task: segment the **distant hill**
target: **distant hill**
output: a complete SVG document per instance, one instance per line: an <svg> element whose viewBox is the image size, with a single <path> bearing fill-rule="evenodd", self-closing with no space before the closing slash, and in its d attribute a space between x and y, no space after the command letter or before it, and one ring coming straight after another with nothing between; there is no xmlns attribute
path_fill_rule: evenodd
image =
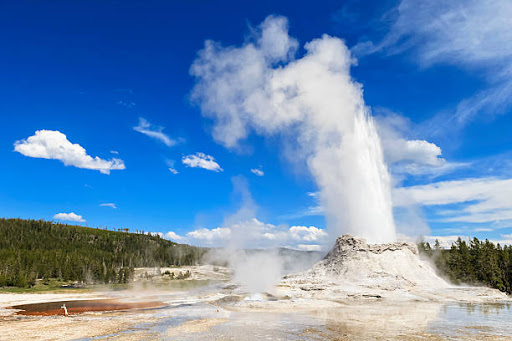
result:
<svg viewBox="0 0 512 341"><path fill-rule="evenodd" d="M197 264L207 249L174 243L156 236L139 233L120 232L49 222L41 220L0 219L0 287L7 286L27 287L33 285L36 279L57 278L61 280L102 283L125 283L131 277L134 267L172 266L190 265Z"/></svg>

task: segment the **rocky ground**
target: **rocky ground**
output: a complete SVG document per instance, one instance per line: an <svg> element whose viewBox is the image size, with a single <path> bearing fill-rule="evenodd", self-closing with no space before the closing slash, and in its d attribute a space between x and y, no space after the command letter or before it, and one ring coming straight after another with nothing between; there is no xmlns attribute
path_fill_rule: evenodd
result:
<svg viewBox="0 0 512 341"><path fill-rule="evenodd" d="M136 268L134 272L134 282L150 280L154 282L163 282L171 280L199 280L222 281L230 280L232 275L232 269L220 266L208 265L200 265L196 266L169 267L147 268Z"/></svg>

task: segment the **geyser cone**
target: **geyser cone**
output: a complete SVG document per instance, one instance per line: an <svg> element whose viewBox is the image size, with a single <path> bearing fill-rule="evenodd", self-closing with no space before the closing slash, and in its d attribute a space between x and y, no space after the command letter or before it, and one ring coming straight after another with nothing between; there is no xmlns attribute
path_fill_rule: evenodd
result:
<svg viewBox="0 0 512 341"><path fill-rule="evenodd" d="M367 244L365 240L348 235L343 235L338 238L335 245L325 258L316 264L308 271L286 276L280 284L281 294L296 297L316 298L328 300L373 299L383 299L425 301L451 301L492 302L508 300L507 295L496 290L482 287L459 287L449 283L437 275L435 269L426 261L419 256L417 246L411 243L403 242L380 244Z"/></svg>

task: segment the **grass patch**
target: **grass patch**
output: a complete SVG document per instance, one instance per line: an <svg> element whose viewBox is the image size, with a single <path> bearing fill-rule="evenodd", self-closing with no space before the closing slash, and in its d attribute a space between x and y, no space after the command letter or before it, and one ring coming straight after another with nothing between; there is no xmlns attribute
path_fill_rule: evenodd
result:
<svg viewBox="0 0 512 341"><path fill-rule="evenodd" d="M88 287L84 287L76 288L70 287L68 288L64 286L72 285L74 282L66 281L60 281L57 279L51 279L47 280L37 280L35 285L31 287L24 288L16 287L0 287L0 293L58 293L84 292L85 292L91 289Z"/></svg>

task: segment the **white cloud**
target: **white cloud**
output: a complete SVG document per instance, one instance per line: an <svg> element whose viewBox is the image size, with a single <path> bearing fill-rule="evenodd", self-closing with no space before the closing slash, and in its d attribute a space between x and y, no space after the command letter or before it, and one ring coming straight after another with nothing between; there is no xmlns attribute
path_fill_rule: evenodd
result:
<svg viewBox="0 0 512 341"><path fill-rule="evenodd" d="M405 206L409 205L413 202L423 206L431 206L435 208L438 216L438 221L445 222L490 223L508 222L512 225L512 183L512 179L482 178L470 178L470 179L447 181L415 186L399 188L395 189L393 196L395 206ZM458 204L464 206L456 210L443 208L444 205Z"/></svg>
<svg viewBox="0 0 512 341"><path fill-rule="evenodd" d="M171 231L168 238L202 246L207 246L222 247L232 245L245 248L255 248L286 247L304 250L308 248L312 250L317 250L326 245L328 236L325 230L312 226L296 226L276 225L262 222L255 218L244 220L224 226L211 229L203 228L197 229L189 232L184 236L177 235Z"/></svg>
<svg viewBox="0 0 512 341"><path fill-rule="evenodd" d="M414 52L420 64L425 67L438 63L451 64L478 72L490 82L490 87L460 102L455 111L448 117L442 113L433 126L437 131L461 128L481 113L493 115L503 113L512 103L512 82L510 76L512 72L512 24L512 3L508 0L474 0L456 1L434 0L402 0L396 9L397 19L392 25L390 31L380 43L365 42L354 47L353 51L360 55L382 51L393 55L410 49Z"/></svg>
<svg viewBox="0 0 512 341"><path fill-rule="evenodd" d="M158 126L153 126L144 118L140 117L138 126L133 127L134 130L159 141L163 143L167 146L170 147L176 144L176 140L172 139L167 135L163 131L164 127Z"/></svg>
<svg viewBox="0 0 512 341"><path fill-rule="evenodd" d="M292 226L288 229L293 239L302 241L313 242L325 241L328 236L325 230L318 228L314 226Z"/></svg>
<svg viewBox="0 0 512 341"><path fill-rule="evenodd" d="M495 244L499 244L498 243L502 246L507 245L512 245L512 239L490 239L489 241Z"/></svg>
<svg viewBox="0 0 512 341"><path fill-rule="evenodd" d="M83 222L87 221L80 215L78 215L73 212L69 213L59 213L54 215L53 219L55 219L65 221Z"/></svg>
<svg viewBox="0 0 512 341"><path fill-rule="evenodd" d="M231 233L231 229L227 228L217 227L219 228L209 229L203 228L192 231L186 234L187 238L209 245L220 245L224 244L226 240L230 237Z"/></svg>
<svg viewBox="0 0 512 341"><path fill-rule="evenodd" d="M435 240L438 240L441 247L444 248L450 248L452 244L452 243L456 242L459 237L467 242L469 242L470 238L469 236L447 235L449 236L426 236L423 238L425 242L429 242L432 247L434 246L435 242Z"/></svg>
<svg viewBox="0 0 512 341"><path fill-rule="evenodd" d="M124 162L120 159L114 158L110 160L105 160L98 157L92 157L87 154L85 149L78 144L71 143L64 134L58 131L46 130L37 130L34 135L22 140L19 140L14 143L14 150L26 156L35 158L54 159L59 160L67 166L73 166L79 168L97 170L104 174L109 174L111 170L120 170L125 169Z"/></svg>
<svg viewBox="0 0 512 341"><path fill-rule="evenodd" d="M420 130L413 126L409 119L405 117L382 108L375 109L379 114L376 118L377 127L383 148L386 161L390 167L394 175L408 174L413 175L426 175L435 177L449 173L459 168L468 166L468 163L454 162L447 162L442 156L442 151L440 147L433 143L420 139L415 138L411 136L412 132Z"/></svg>
<svg viewBox="0 0 512 341"><path fill-rule="evenodd" d="M115 203L103 203L98 206L105 207L110 207L114 209L117 209L117 207Z"/></svg>
<svg viewBox="0 0 512 341"><path fill-rule="evenodd" d="M495 229L489 228L476 228L472 231L477 232L490 232L494 230Z"/></svg>
<svg viewBox="0 0 512 341"><path fill-rule="evenodd" d="M110 153L117 155L119 154L119 152L114 150L111 150Z"/></svg>
<svg viewBox="0 0 512 341"><path fill-rule="evenodd" d="M196 168L201 168L212 171L219 172L223 171L219 164L215 161L214 157L199 152L197 153L185 156L182 159L182 163L189 167Z"/></svg>
<svg viewBox="0 0 512 341"><path fill-rule="evenodd" d="M431 0L427 2L420 0L402 0L397 8L398 16L389 33L377 48L384 49L391 49L391 53L413 48L417 49L420 62L426 65L445 62L476 67L487 66L497 68L496 63L502 61L510 62L512 55L512 47L509 43L512 39L512 3L507 0L468 0L456 2L449 2L441 0Z"/></svg>
<svg viewBox="0 0 512 341"><path fill-rule="evenodd" d="M470 243L473 237L465 235L457 236L459 235L449 235L447 236L429 236L423 237L424 241L429 242L432 247L434 246L435 240L438 240L441 247L444 248L451 248L452 244L456 242L459 237L464 241L466 241L466 243ZM500 244L501 246L506 245L512 245L512 235L502 234L500 239L489 239L489 241L495 244ZM477 239L482 240L481 237Z"/></svg>
<svg viewBox="0 0 512 341"><path fill-rule="evenodd" d="M168 231L164 236L166 238L176 242L183 242L187 239L179 235L172 231Z"/></svg>
<svg viewBox="0 0 512 341"><path fill-rule="evenodd" d="M250 170L251 172L257 176L261 177L264 176L265 173L264 172L261 168L261 167L259 168L254 168Z"/></svg>
<svg viewBox="0 0 512 341"><path fill-rule="evenodd" d="M322 245L306 244L300 244L296 247L300 250L305 251L320 251L324 248L323 247Z"/></svg>
<svg viewBox="0 0 512 341"><path fill-rule="evenodd" d="M179 173L177 169L175 167L175 161L173 160L167 159L166 162L168 169L172 174L177 175Z"/></svg>

